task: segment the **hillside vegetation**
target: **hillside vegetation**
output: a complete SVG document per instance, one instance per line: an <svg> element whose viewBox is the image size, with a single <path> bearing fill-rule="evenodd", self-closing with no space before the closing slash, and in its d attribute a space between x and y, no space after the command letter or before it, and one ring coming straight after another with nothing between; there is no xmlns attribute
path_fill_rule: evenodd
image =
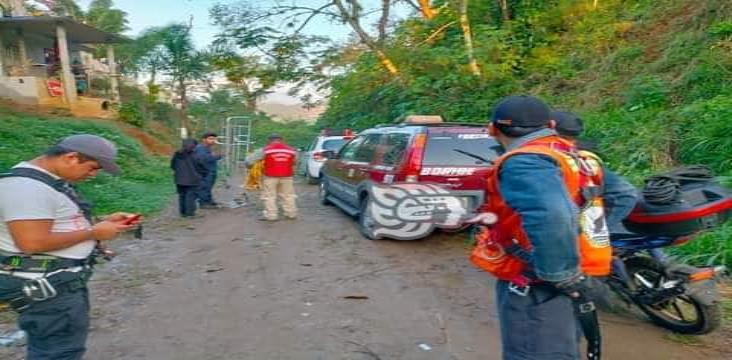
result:
<svg viewBox="0 0 732 360"><path fill-rule="evenodd" d="M243 97L226 90L211 91L205 99L200 99L191 103L189 111L194 118L193 125L193 135L198 136L207 131L214 131L224 135L225 120L229 117L244 117L252 119L252 150L265 145L270 134L275 133L282 135L286 142L295 147L305 148L318 133L315 126L305 121L279 121L275 120L265 113L252 111L248 109ZM236 130L246 134L247 119L234 119L230 125L235 126L244 126ZM245 140L244 136L240 140Z"/></svg>
<svg viewBox="0 0 732 360"><path fill-rule="evenodd" d="M0 108L0 140L0 170L5 171L20 161L32 159L65 136L82 133L88 133L102 136L114 142L119 150L119 163L123 171L121 176L111 176L101 172L95 179L82 183L80 187L83 194L95 204L95 216L115 211L125 211L149 214L162 209L167 203L174 189L168 165L168 157L158 157L147 154L136 140L127 136L115 124L83 120L64 118L51 118L14 112Z"/></svg>
<svg viewBox="0 0 732 360"><path fill-rule="evenodd" d="M401 69L396 77L383 70L373 53L364 52L331 82L333 89L329 108L320 119L319 126L366 128L379 123L387 123L405 113L440 114L451 120L485 122L494 104L503 96L524 93L540 96L556 108L580 112L589 127L586 136L596 142L609 165L639 185L647 175L681 164L705 164L727 179L732 175L732 29L732 2L727 0L598 0L508 1L510 12L508 19L499 7L499 1L472 0L468 9L475 55L481 75L470 71L462 32L457 23L458 11L452 3L438 1L432 2L440 11L438 16L430 20L415 16L397 25L395 36L387 46L387 53ZM699 262L732 263L732 227L728 226L680 250Z"/></svg>

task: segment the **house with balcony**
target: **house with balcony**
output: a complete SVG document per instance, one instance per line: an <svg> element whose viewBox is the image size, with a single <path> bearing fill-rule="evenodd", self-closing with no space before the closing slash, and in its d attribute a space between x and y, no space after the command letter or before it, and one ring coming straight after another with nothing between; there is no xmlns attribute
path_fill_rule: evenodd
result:
<svg viewBox="0 0 732 360"><path fill-rule="evenodd" d="M114 116L113 105L119 101L119 78L112 44L126 41L124 37L102 31L67 17L43 16L25 16L21 10L10 13L4 11L4 16L0 18L0 98L21 104L50 108L66 108L75 116L109 118ZM95 59L93 53L107 56L102 60Z"/></svg>

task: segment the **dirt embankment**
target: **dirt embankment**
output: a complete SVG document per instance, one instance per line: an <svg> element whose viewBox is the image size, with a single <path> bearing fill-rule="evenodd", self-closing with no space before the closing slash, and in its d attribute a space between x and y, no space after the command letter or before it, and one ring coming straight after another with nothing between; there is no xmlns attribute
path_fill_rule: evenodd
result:
<svg viewBox="0 0 732 360"><path fill-rule="evenodd" d="M73 118L79 120L85 120L104 123L120 128L125 134L138 140L145 150L154 155L170 155L178 144L171 145L170 141L176 141L170 135L171 130L159 123L154 122L149 125L147 130L129 125L116 120L96 118L95 119L81 118ZM37 115L46 118L50 121L62 121L66 118L72 117L72 115L68 110L64 109L34 105L19 104L6 99L0 99L0 109L9 109L15 112Z"/></svg>

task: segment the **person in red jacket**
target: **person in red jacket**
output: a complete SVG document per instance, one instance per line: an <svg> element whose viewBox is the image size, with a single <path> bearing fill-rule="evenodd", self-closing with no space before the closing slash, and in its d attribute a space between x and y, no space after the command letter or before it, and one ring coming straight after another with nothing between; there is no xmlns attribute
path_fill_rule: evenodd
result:
<svg viewBox="0 0 732 360"><path fill-rule="evenodd" d="M297 151L284 142L282 136L277 134L273 134L268 137L268 144L263 148L258 150L247 159L248 164L261 160L264 162L262 188L261 198L264 204L264 211L261 220L274 221L278 220L278 208L277 199L280 199L284 214L287 219L295 219L297 216L296 198L293 181L294 169L296 162Z"/></svg>

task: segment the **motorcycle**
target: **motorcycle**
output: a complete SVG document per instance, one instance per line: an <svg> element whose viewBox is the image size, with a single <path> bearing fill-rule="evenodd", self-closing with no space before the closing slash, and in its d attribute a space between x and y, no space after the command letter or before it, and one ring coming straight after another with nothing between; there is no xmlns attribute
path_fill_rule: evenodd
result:
<svg viewBox="0 0 732 360"><path fill-rule="evenodd" d="M635 305L658 325L678 333L699 335L708 333L718 328L721 320L720 295L717 286L718 279L726 270L724 266L697 267L682 263L666 255L662 249L687 243L705 231L719 226L732 218L732 193L717 182L709 170L698 165L678 169L647 179L640 199L635 208L621 224L612 224L610 232L610 243L613 253L611 273L604 280L608 287L629 305ZM485 228L477 225L474 229L473 239L477 239Z"/></svg>
<svg viewBox="0 0 732 360"><path fill-rule="evenodd" d="M725 266L705 267L695 267L677 262L665 254L661 249L670 246L677 246L693 240L696 235L676 236L646 235L629 232L611 233L611 243L613 250L612 274L605 280L609 287L627 303L636 305L657 325L678 333L699 335L709 333L718 327L721 320L720 297L717 287L717 279L725 270Z"/></svg>
<svg viewBox="0 0 732 360"><path fill-rule="evenodd" d="M720 298L717 288L717 279L725 270L725 266L707 267L696 267L678 262L665 254L663 248L680 245L691 241L703 231L715 228L732 218L732 195L727 189L717 182L709 169L699 166L688 166L648 178L642 191L642 198L634 210L610 236L613 253L612 273L607 280L608 285L628 303L636 304L654 323L678 333L699 335L711 332L719 326L721 317Z"/></svg>

